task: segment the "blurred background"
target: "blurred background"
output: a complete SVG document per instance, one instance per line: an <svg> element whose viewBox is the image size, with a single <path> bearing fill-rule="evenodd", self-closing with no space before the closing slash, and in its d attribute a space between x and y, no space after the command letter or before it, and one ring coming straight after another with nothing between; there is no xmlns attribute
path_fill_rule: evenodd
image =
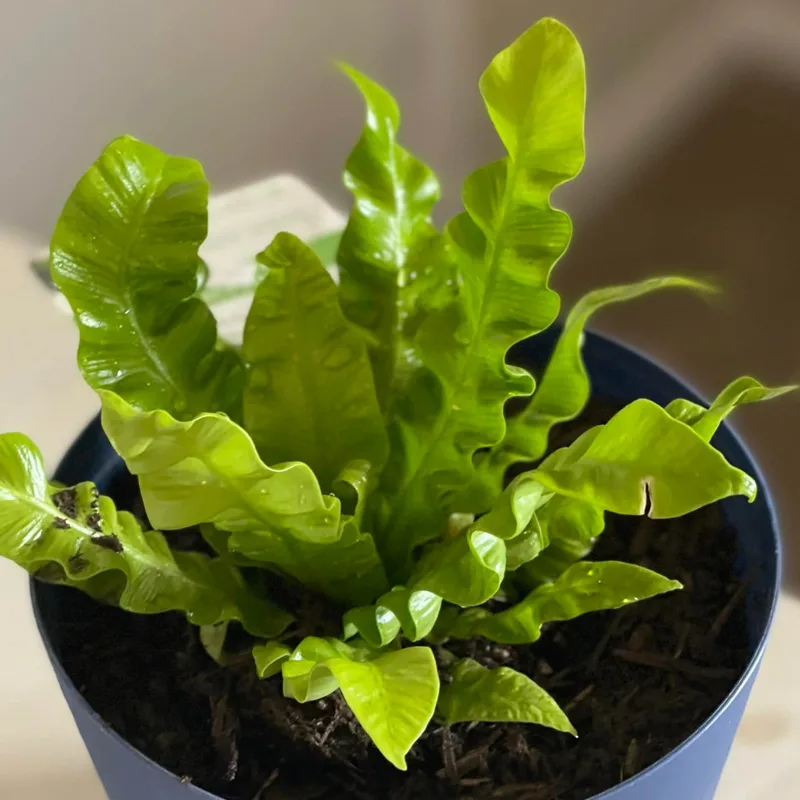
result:
<svg viewBox="0 0 800 800"><path fill-rule="evenodd" d="M568 300L587 287L673 269L711 276L724 285L725 294L713 307L685 296L660 296L598 316L596 327L626 337L676 369L707 394L744 372L775 383L800 378L798 297L797 192L800 164L800 6L796 0L559 0L407 0L403 2L284 0L140 0L133 5L95 0L1 0L0 5L0 223L8 247L44 244L71 186L110 138L127 131L170 151L201 159L216 191L283 171L301 176L335 206L345 210L349 200L339 181L340 167L362 124L360 100L331 64L344 58L391 87L404 110L404 142L439 171L445 191L438 213L443 221L459 206L459 186L466 173L501 152L477 93L476 80L491 56L542 14L556 15L572 27L585 48L589 71L588 162L582 177L561 191L559 201L573 214L577 230L572 248L557 270L556 283ZM20 321L22 305L8 301L15 293L36 292L21 261L9 252L0 291L6 296L0 326L4 341L17 343L4 357L3 385L15 382L10 368L32 360L45 372L35 393L17 377L18 394L2 393L2 422L36 432L45 418L51 421L53 391L72 409L53 438L53 454L67 444L87 414L88 394L75 378L69 333L44 346L34 331L66 324L40 313ZM749 436L778 492L795 568L788 576L800 583L800 549L791 540L800 526L800 504L793 489L800 472L794 451L799 406L791 401L742 411L736 423Z"/></svg>
<svg viewBox="0 0 800 800"><path fill-rule="evenodd" d="M558 200L574 216L575 243L557 270L555 281L567 304L586 288L675 270L711 277L726 289L714 304L672 293L599 314L595 325L649 352L709 396L740 374L752 374L770 384L800 380L800 252L800 2L793 0L400 0L173 0L0 0L0 339L0 430L25 429L36 437L52 465L97 407L75 368L75 334L70 320L56 311L45 287L33 278L28 263L46 243L61 206L75 182L108 140L126 131L172 152L201 159L217 192L285 171L301 176L337 209L350 206L338 174L363 122L360 100L331 64L344 58L391 88L404 111L404 142L438 171L444 187L440 221L459 208L459 184L470 170L501 154L477 92L477 78L492 56L541 15L554 15L572 27L585 49L589 71L588 162L582 177L561 191ZM748 437L776 491L789 552L787 589L800 589L800 465L797 454L800 400L742 410L734 423ZM22 661L5 663L7 685L25 686L17 698L20 720L52 677L34 677ZM61 777L18 786L7 776L3 797L61 796ZM35 720L2 738L3 751L10 759L41 736ZM38 646L31 626L4 635L9 653ZM88 772L80 798L100 797ZM24 576L2 572L22 593Z"/></svg>
<svg viewBox="0 0 800 800"><path fill-rule="evenodd" d="M443 221L458 208L460 183L469 170L501 154L476 89L477 78L492 56L541 15L556 15L572 27L586 51L589 77L588 164L581 178L561 191L559 200L576 218L574 246L557 270L556 283L568 300L587 287L677 269L717 278L726 291L714 308L686 296L662 296L597 316L596 327L624 336L675 368L705 393L715 392L736 374L753 373L764 381L800 380L797 233L800 221L796 201L800 162L800 4L795 0L435 0L335 0L168 0L110 3L105 0L0 1L0 227L23 241L44 244L71 186L110 138L127 131L168 151L200 158L216 191L282 172L299 174L337 208L348 209L348 198L340 183L340 167L362 124L360 100L331 64L344 58L392 88L404 112L404 141L440 173L445 193L438 213ZM63 449L85 417L89 395L75 378L70 338L65 329L57 365L47 361L39 337L27 337L3 365L32 359L50 374L37 392L2 399L2 422L36 432L51 415L54 390L75 410L55 435L52 450ZM778 492L788 534L800 529L800 504L793 491L800 469L793 451L799 419L796 401L742 411L736 423L749 436ZM0 332L8 343L21 326L64 325L64 320L18 321L18 303L0 318ZM22 265L8 258L0 293L32 291ZM796 568L790 575L800 584L800 549L790 542Z"/></svg>
<svg viewBox="0 0 800 800"><path fill-rule="evenodd" d="M795 310L800 287L797 233L800 226L800 4L794 0L603 0L407 0L403 2L286 0L142 0L130 5L103 0L1 0L0 5L0 227L19 240L43 245L73 184L110 138L127 131L164 149L201 159L216 190L228 189L281 171L300 175L336 207L348 209L349 199L340 182L340 168L362 125L361 101L332 65L336 58L346 59L391 88L404 111L404 141L439 172L445 191L438 213L442 221L459 208L459 184L471 169L501 154L477 92L477 78L492 56L541 15L555 15L572 27L585 49L589 72L588 159L583 176L560 192L559 201L576 219L575 242L556 272L556 285L569 299L589 287L666 270L686 271L717 278L726 292L712 307L693 298L667 294L597 316L597 327L623 336L679 370L692 383L711 394L740 372L776 383L800 378L800 316ZM795 453L799 406L790 401L742 411L736 423L750 436L781 498L788 534L800 528L800 505L792 490L800 475ZM10 314L0 320L4 342L12 342L17 320ZM36 362L47 371L47 350L36 346ZM52 410L52 395L34 399ZM8 261L4 273L23 269Z"/></svg>

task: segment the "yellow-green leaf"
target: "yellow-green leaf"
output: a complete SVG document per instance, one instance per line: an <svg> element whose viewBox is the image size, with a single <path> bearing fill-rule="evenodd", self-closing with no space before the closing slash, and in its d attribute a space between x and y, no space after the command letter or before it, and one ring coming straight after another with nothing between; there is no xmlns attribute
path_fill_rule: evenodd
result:
<svg viewBox="0 0 800 800"><path fill-rule="evenodd" d="M615 415L607 424L590 430L569 447L555 452L531 475L549 490L616 513L638 515L646 513L653 518L677 517L732 495L743 495L752 501L756 494L756 485L751 477L729 464L723 456L689 427L672 417L661 407L645 398L630 404Z"/></svg>
<svg viewBox="0 0 800 800"><path fill-rule="evenodd" d="M436 713L447 725L463 722L532 723L577 736L576 732L566 715L551 696L527 676L507 667L488 669L471 659L462 659L452 669L452 681L442 688Z"/></svg>
<svg viewBox="0 0 800 800"><path fill-rule="evenodd" d="M157 531L145 531L129 512L118 511L110 498L100 495L92 483L57 489L48 485L40 452L31 441L21 434L4 434L0 436L0 556L8 558L43 580L74 586L99 599L135 613L150 614L181 610L194 625L209 626L233 620L239 621L254 635L268 637L279 635L292 621L292 617L249 589L238 570L222 559L210 558L199 553L171 551L163 535Z"/></svg>
<svg viewBox="0 0 800 800"><path fill-rule="evenodd" d="M341 66L363 96L367 111L365 127L345 166L343 183L353 194L354 204L337 252L337 263L340 269L340 294L343 309L349 320L367 333L372 345L370 352L378 397L383 409L388 407L397 372L404 372L413 358L413 348L406 329L418 310L430 302L434 286L445 283L441 275L434 275L434 262L425 255L436 235L430 216L441 191L434 173L398 143L400 113L394 98L381 86L349 66Z"/></svg>
<svg viewBox="0 0 800 800"><path fill-rule="evenodd" d="M388 452L388 442L376 395L370 362L363 339L349 325L340 308L336 285L318 257L309 247L290 234L281 232L257 258L266 268L266 275L257 289L245 325L242 350L248 369L244 398L244 423L266 463L301 461L309 466L327 492L341 469L352 460L363 459L380 471Z"/></svg>
<svg viewBox="0 0 800 800"><path fill-rule="evenodd" d="M584 57L573 35L561 24L548 19L536 24L496 57L481 78L480 87L488 112L508 153L503 159L480 169L467 178L462 192L465 210L447 224L446 242L458 272L458 298L423 321L414 340L420 364L402 404L397 404L392 417L392 441L403 445L393 451L384 487L389 513L379 545L404 580L409 549L440 534L456 496L472 476L475 450L498 443L506 432L502 408L509 397L533 392L533 380L526 372L506 366L505 354L513 344L548 327L558 314L559 298L548 286L550 272L569 242L572 227L568 216L550 206L550 194L556 186L574 177L582 166L584 154L583 123L585 95Z"/></svg>
<svg viewBox="0 0 800 800"><path fill-rule="evenodd" d="M570 620L589 612L614 609L660 594L682 588L681 584L640 566L619 562L580 562L570 567L554 583L541 585L519 603L504 611L494 614L482 609L464 612L449 633L456 638L469 638L481 636L496 642L515 645L535 642L540 637L542 627L545 623Z"/></svg>
<svg viewBox="0 0 800 800"><path fill-rule="evenodd" d="M223 411L239 417L244 369L236 352L217 339L216 321L205 303L196 296L203 272L197 249L206 237L208 186L201 165L194 160L170 156L127 135L111 142L73 190L56 225L51 244L51 269L53 280L72 306L80 332L79 365L86 381L96 390L111 390L141 410L166 409L178 419L187 419L203 411Z"/></svg>
<svg viewBox="0 0 800 800"><path fill-rule="evenodd" d="M228 533L226 547L260 562L276 565L311 588L348 603L360 603L388 588L372 538L360 532L349 517L341 516L339 499L322 494L314 473L306 464L291 462L272 467L265 465L246 431L223 414L203 414L187 422L179 421L163 410L142 413L113 393L101 392L103 426L114 447L139 481L148 516L156 527L178 529L211 522L217 529Z"/></svg>
<svg viewBox="0 0 800 800"><path fill-rule="evenodd" d="M411 647L383 654L371 661L359 662L343 658L331 659L326 665L336 679L347 703L366 732L386 759L399 769L406 770L406 754L425 730L435 710L439 692L439 676L433 653L428 647Z"/></svg>
<svg viewBox="0 0 800 800"><path fill-rule="evenodd" d="M554 425L573 419L583 411L590 394L589 378L581 355L585 326L594 313L606 306L635 299L666 288L685 288L700 292L714 292L714 288L705 282L681 276L664 276L624 285L607 287L590 292L578 301L567 316L564 327L543 375L530 402L526 408L509 420L504 439L487 453L478 457L475 480L464 493L464 507L479 512L500 492L507 469L515 462L536 462L545 455L549 434Z"/></svg>
<svg viewBox="0 0 800 800"><path fill-rule="evenodd" d="M729 384L717 397L708 409L685 399L676 399L666 407L666 411L672 416L690 426L706 441L710 441L720 424L733 410L742 405L773 399L798 389L797 385L790 385L772 388L767 387L752 377L741 377Z"/></svg>

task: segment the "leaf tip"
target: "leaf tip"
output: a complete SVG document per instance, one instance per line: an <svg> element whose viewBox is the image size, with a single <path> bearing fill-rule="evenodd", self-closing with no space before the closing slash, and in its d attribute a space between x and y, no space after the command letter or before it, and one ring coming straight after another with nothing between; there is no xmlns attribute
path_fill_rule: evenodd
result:
<svg viewBox="0 0 800 800"><path fill-rule="evenodd" d="M361 73L348 63L342 60L336 59L333 63L334 67L352 80L356 81L356 76L359 76Z"/></svg>
<svg viewBox="0 0 800 800"><path fill-rule="evenodd" d="M576 739L579 739L579 733L569 718L564 710L557 706L559 713L559 719L555 722L554 722L547 726L560 733L566 734Z"/></svg>
<svg viewBox="0 0 800 800"><path fill-rule="evenodd" d="M557 30L567 31L572 33L568 26L556 18L550 16L546 16L541 18L534 24L533 28L540 27L544 28L547 27L551 27Z"/></svg>
<svg viewBox="0 0 800 800"><path fill-rule="evenodd" d="M758 493L758 486L756 480L751 476L743 472L742 475L742 484L739 493L740 494L746 497L749 503L753 503L757 499Z"/></svg>
<svg viewBox="0 0 800 800"><path fill-rule="evenodd" d="M683 278L683 286L709 298L718 296L723 294L724 290L720 283L712 279L696 278L689 278Z"/></svg>
<svg viewBox="0 0 800 800"><path fill-rule="evenodd" d="M383 754L392 765L401 771L406 772L408 768L406 759L404 754L399 755L395 754L390 754L384 751Z"/></svg>
<svg viewBox="0 0 800 800"><path fill-rule="evenodd" d="M342 61L336 61L336 66L342 73L348 77L363 97L367 111L366 125L369 130L382 130L384 125L396 133L400 123L400 111L396 101L389 91L379 82L369 77L354 67Z"/></svg>

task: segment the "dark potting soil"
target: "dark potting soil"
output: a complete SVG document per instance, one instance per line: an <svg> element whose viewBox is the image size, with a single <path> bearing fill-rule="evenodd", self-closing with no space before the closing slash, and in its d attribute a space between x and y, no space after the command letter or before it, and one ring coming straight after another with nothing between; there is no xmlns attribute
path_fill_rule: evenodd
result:
<svg viewBox="0 0 800 800"><path fill-rule="evenodd" d="M480 639L458 644L458 654L472 656L487 666L508 665L531 676L563 705L580 735L577 740L533 725L462 724L446 728L431 727L409 754L409 772L394 770L370 744L338 694L304 706L282 698L280 679L259 680L247 654L223 670L206 655L193 628L178 614L141 617L87 601L85 613L67 623L62 656L65 667L89 703L126 740L183 779L229 800L398 800L460 798L502 798L506 800L581 800L598 794L647 767L685 740L722 702L744 670L748 656L743 601L746 586L735 575L736 539L715 506L678 520L663 521L607 515L607 526L591 558L630 561L652 568L684 582L685 590L611 612L593 614L548 628L538 643L528 647L501 647ZM307 632L330 615L314 598L283 597L305 619ZM563 446L605 412L596 405L592 416L554 431L553 447ZM195 538L187 532L173 538L177 548L191 547Z"/></svg>

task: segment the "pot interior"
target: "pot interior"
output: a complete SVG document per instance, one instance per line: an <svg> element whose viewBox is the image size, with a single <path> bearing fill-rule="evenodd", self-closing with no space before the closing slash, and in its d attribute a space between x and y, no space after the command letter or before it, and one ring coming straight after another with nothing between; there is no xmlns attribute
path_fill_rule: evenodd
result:
<svg viewBox="0 0 800 800"><path fill-rule="evenodd" d="M756 501L750 504L742 498L731 499L723 504L724 513L737 532L739 561L737 568L740 577L749 583L744 605L750 662L755 658L763 642L774 609L780 568L780 551L772 503L762 477L748 452L729 427L723 425L715 439L715 444L731 463L756 477L760 490ZM643 356L601 336L589 333L586 338L584 356L591 378L595 396L619 405L643 396L663 406L678 396L701 402L697 395L671 374ZM88 479L94 480L101 492L114 496L121 508L135 495L135 483L103 434L98 417L90 424L72 446L57 470L55 479L69 485ZM90 614L93 601L75 592L65 593L62 588L36 583L33 592L36 613L46 643L57 660L62 652L62 620ZM557 328L515 348L510 359L536 371L544 366L558 334Z"/></svg>

